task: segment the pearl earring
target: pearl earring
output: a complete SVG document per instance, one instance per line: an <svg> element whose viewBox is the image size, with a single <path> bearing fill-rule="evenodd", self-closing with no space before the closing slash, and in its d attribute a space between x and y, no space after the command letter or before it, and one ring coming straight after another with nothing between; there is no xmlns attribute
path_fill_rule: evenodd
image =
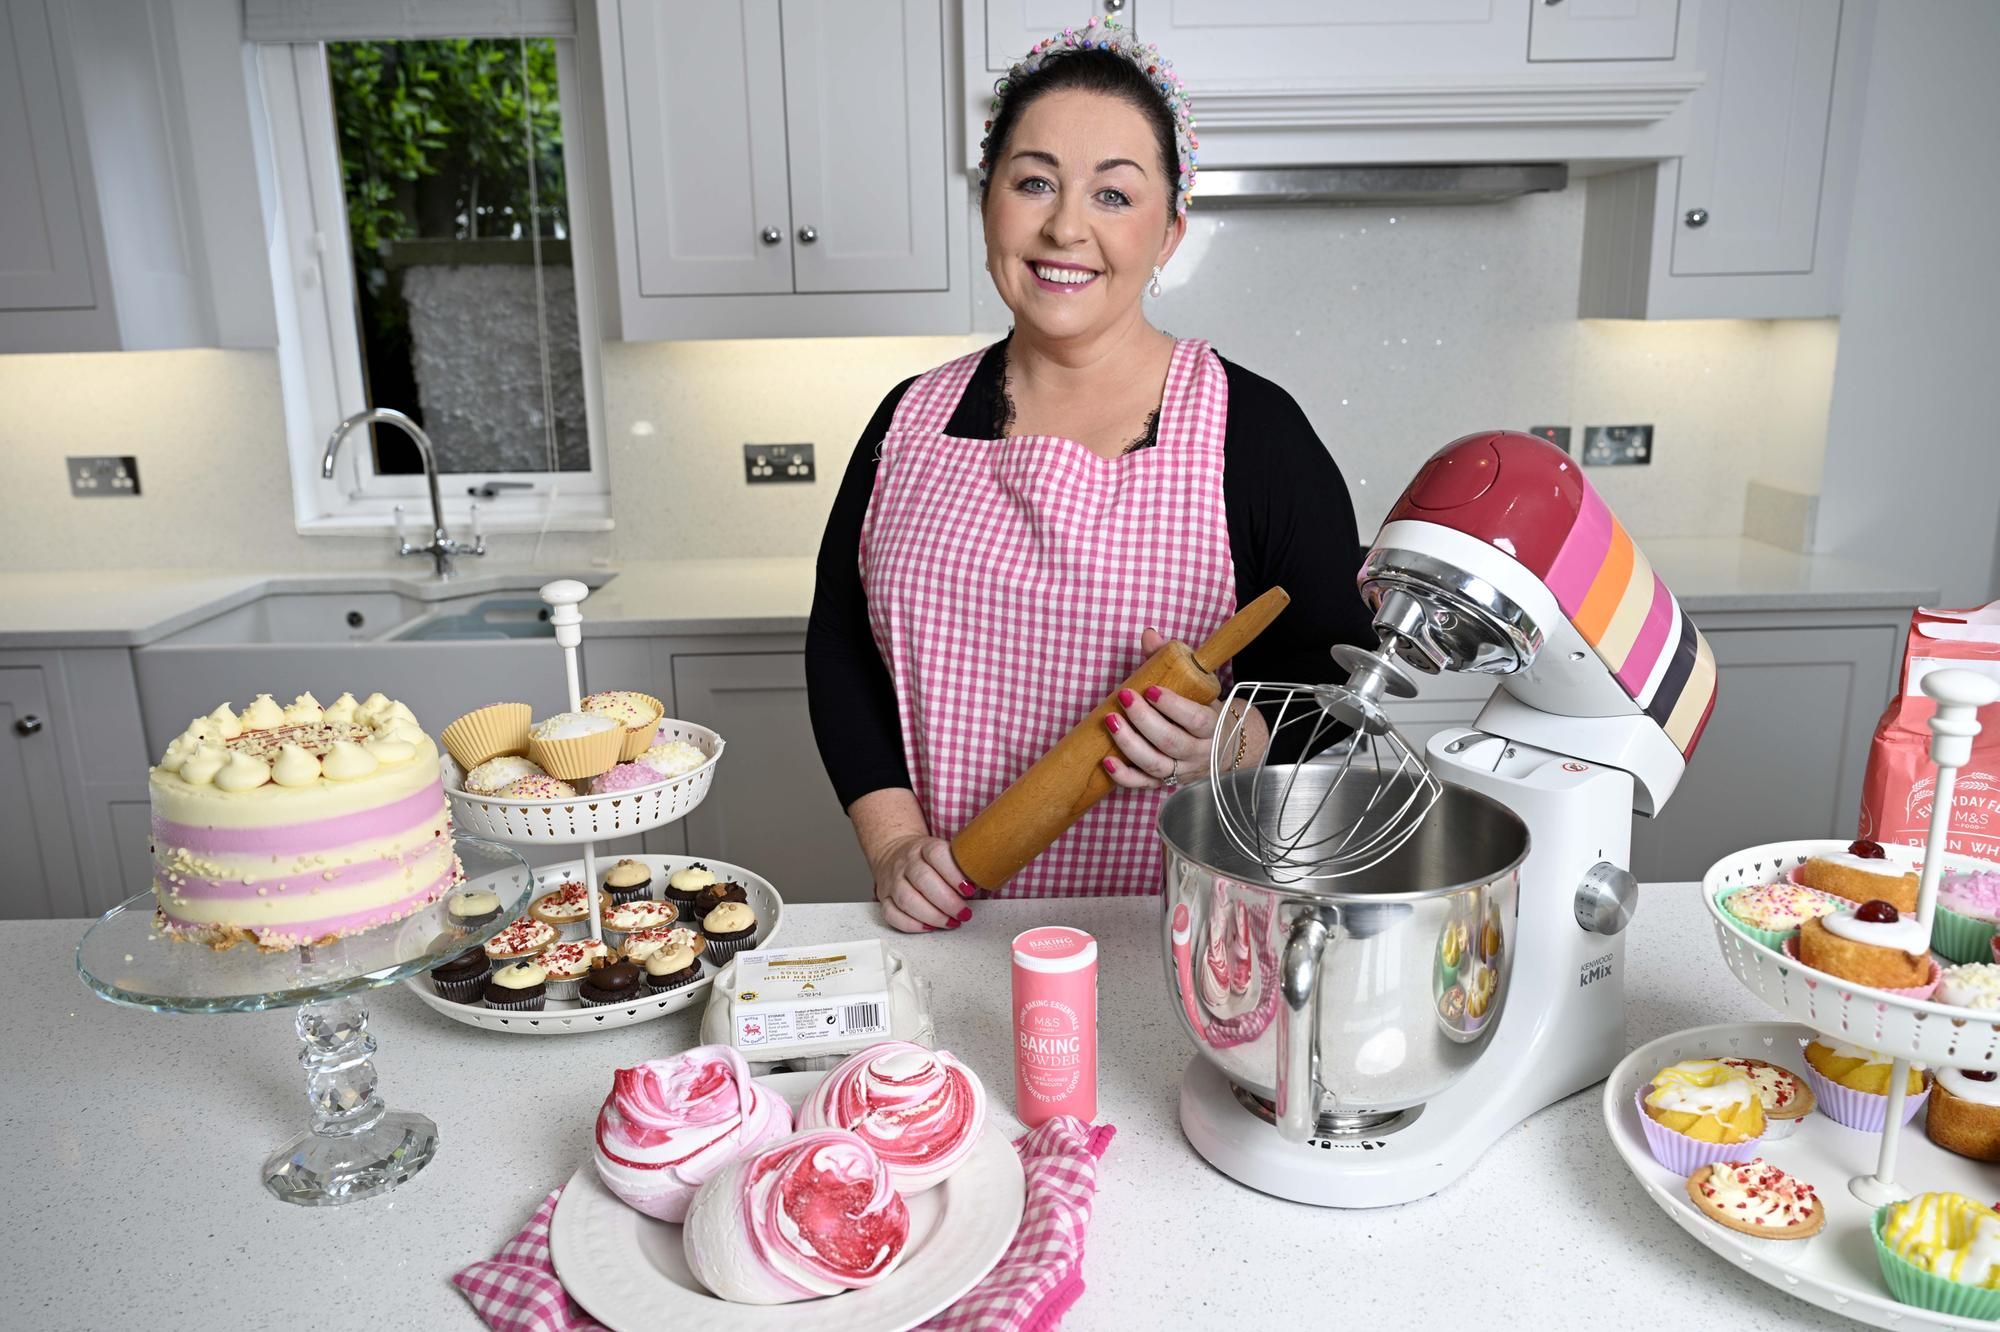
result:
<svg viewBox="0 0 2000 1332"><path fill-rule="evenodd" d="M1160 280L1162 269L1158 264L1152 267L1151 281L1148 289L1151 296L1158 298L1161 294Z"/></svg>

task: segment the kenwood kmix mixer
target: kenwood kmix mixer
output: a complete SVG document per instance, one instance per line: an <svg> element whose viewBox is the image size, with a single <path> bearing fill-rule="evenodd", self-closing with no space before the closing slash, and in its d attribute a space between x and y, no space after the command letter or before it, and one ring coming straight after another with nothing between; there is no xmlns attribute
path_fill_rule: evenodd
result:
<svg viewBox="0 0 2000 1332"><path fill-rule="evenodd" d="M1166 947L1173 997L1200 1054L1182 1080L1182 1127L1197 1151L1225 1173L1261 1191L1324 1206L1378 1206L1425 1197L1460 1176L1496 1138L1534 1111L1607 1075L1624 1052L1622 933L1637 903L1628 863L1632 813L1656 815L1673 792L1713 707L1717 679L1709 647L1572 460L1544 440L1492 432L1460 438L1430 459L1391 511L1358 575L1380 646L1333 649L1349 677L1345 685L1236 684L1225 718L1254 702L1273 733L1267 761L1235 769L1241 721L1218 729L1208 782L1185 787L1164 805ZM1416 694L1416 677L1446 671L1496 675L1499 686L1473 726L1443 730L1416 753L1389 722L1382 701Z"/></svg>

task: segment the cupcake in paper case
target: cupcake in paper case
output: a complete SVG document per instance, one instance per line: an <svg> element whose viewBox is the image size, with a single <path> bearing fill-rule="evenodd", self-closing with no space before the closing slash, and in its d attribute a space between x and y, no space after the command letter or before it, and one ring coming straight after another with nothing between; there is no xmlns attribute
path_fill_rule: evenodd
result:
<svg viewBox="0 0 2000 1332"><path fill-rule="evenodd" d="M619 762L625 732L615 718L580 712L557 714L534 724L528 732L528 756L554 777L571 782L594 777L606 772Z"/></svg>
<svg viewBox="0 0 2000 1332"><path fill-rule="evenodd" d="M662 739L656 736L656 742L639 754L635 761L653 770L661 778L670 778L683 775L700 767L707 762L709 756L692 742L676 739Z"/></svg>
<svg viewBox="0 0 2000 1332"><path fill-rule="evenodd" d="M2000 964L1981 960L1944 969L1933 997L1936 1002L1956 1007L1985 1011L2000 1010Z"/></svg>
<svg viewBox="0 0 2000 1332"><path fill-rule="evenodd" d="M1739 932L1772 949L1779 949L1785 940L1794 937L1805 920L1826 916L1841 908L1842 902L1830 895L1788 882L1778 882L1735 889L1722 895L1719 900L1724 913Z"/></svg>
<svg viewBox="0 0 2000 1332"><path fill-rule="evenodd" d="M716 966L725 965L737 953L755 945L758 923L752 909L745 903L725 902L711 910L701 918L701 932L707 941L707 958Z"/></svg>
<svg viewBox="0 0 2000 1332"><path fill-rule="evenodd" d="M1879 1208L1870 1222L1877 1255L1888 1290L1898 1302L1934 1312L1973 1319L2000 1320L2000 1213L1974 1199L1955 1193L1926 1193Z"/></svg>
<svg viewBox="0 0 2000 1332"><path fill-rule="evenodd" d="M595 966L583 980L576 996L585 1008L615 1006L643 997L643 974L637 965L627 960L618 960Z"/></svg>
<svg viewBox="0 0 2000 1332"><path fill-rule="evenodd" d="M1819 1110L1841 1125L1863 1132L1879 1132L1886 1126L1892 1061L1884 1055L1843 1044L1815 1040L1805 1047L1805 1076L1816 1098ZM1901 1122L1908 1124L1929 1096L1930 1078L1919 1065L1911 1064Z"/></svg>
<svg viewBox="0 0 2000 1332"><path fill-rule="evenodd" d="M794 1118L785 1100L754 1081L747 1064L733 1046L708 1045L618 1071L596 1121L594 1163L600 1178L612 1193L643 1214L672 1223L682 1223L698 1187L737 1159L791 1134Z"/></svg>
<svg viewBox="0 0 2000 1332"><path fill-rule="evenodd" d="M1703 1165L1750 1159L1757 1154L1766 1125L1755 1085L1739 1072L1715 1060L1691 1060L1662 1068L1651 1083L1634 1094L1648 1145L1657 1162L1685 1178Z"/></svg>
<svg viewBox="0 0 2000 1332"><path fill-rule="evenodd" d="M602 884L613 905L650 897L653 878L652 870L644 862L629 858L621 858L605 873Z"/></svg>
<svg viewBox="0 0 2000 1332"><path fill-rule="evenodd" d="M469 794L499 795L509 784L525 777L547 776L539 766L524 756L504 755L488 760L467 771L462 780L462 789Z"/></svg>
<svg viewBox="0 0 2000 1332"><path fill-rule="evenodd" d="M493 963L482 948L474 947L464 951L433 969L430 974L433 991L451 1002L470 1003L478 1000L493 969Z"/></svg>
<svg viewBox="0 0 2000 1332"><path fill-rule="evenodd" d="M496 969L488 979L482 994L486 1008L506 1011L543 1011L547 997L546 973L535 960L524 960Z"/></svg>
<svg viewBox="0 0 2000 1332"><path fill-rule="evenodd" d="M590 694L580 700L581 710L586 714L609 718L619 723L624 733L619 758L628 761L635 759L651 745L654 733L664 714L664 706L658 698L637 691L615 690Z"/></svg>
<svg viewBox="0 0 2000 1332"><path fill-rule="evenodd" d="M1717 1163L1701 1167L1689 1175L1685 1184L1691 1202L1707 1219L1735 1233L1737 1240L1767 1259L1787 1263L1802 1254L1813 1237L1825 1230L1826 1211L1812 1186L1757 1156L1747 1161Z"/></svg>
<svg viewBox="0 0 2000 1332"><path fill-rule="evenodd" d="M596 964L610 960L611 950L603 941L585 939L558 943L545 950L536 960L545 972L547 998L565 1001L577 999L579 986Z"/></svg>
<svg viewBox="0 0 2000 1332"><path fill-rule="evenodd" d="M1927 999L1932 997L1940 982L1942 969L1936 959L1925 954L1922 961L1913 960L1910 965L1920 967L1928 961L1928 978L1922 985L1898 986L1886 984L1869 986L1883 992L1908 998ZM1820 971L1836 980L1848 981L1856 985L1864 985L1868 982L1835 969L1839 963L1817 965L1801 957L1800 944L1807 929L1818 929L1820 922L1812 921L1801 927L1801 937L1786 940L1780 951L1788 958ZM1837 952L1866 961L1879 960L1895 964L1893 958L1871 958L1870 954L1855 951L1852 941L1846 941L1846 948L1831 931L1824 931L1822 942L1832 941ZM1875 949L1873 954L1886 954L1894 951L1901 955L1899 950ZM1916 960L1918 954L1904 955Z"/></svg>
<svg viewBox="0 0 2000 1332"><path fill-rule="evenodd" d="M1958 963L1986 962L1993 956L1996 922L2000 922L2000 870L1946 871L1940 881L1933 927L1932 948L1946 959Z"/></svg>
<svg viewBox="0 0 2000 1332"><path fill-rule="evenodd" d="M439 736L448 751L464 772L470 773L495 757L524 754L527 749L532 711L526 703L496 703L479 708L456 719Z"/></svg>
<svg viewBox="0 0 2000 1332"><path fill-rule="evenodd" d="M641 763L634 761L620 763L605 773L591 779L586 783L589 793L595 795L612 795L637 791L647 788L659 786L664 780L659 773Z"/></svg>
<svg viewBox="0 0 2000 1332"><path fill-rule="evenodd" d="M665 993L691 984L701 977L701 969L695 948L685 939L675 939L649 953L642 964L647 992L651 994Z"/></svg>
<svg viewBox="0 0 2000 1332"><path fill-rule="evenodd" d="M665 890L666 899L684 907L693 906L701 889L717 883L717 876L702 862L696 861L675 871L668 877Z"/></svg>
<svg viewBox="0 0 2000 1332"><path fill-rule="evenodd" d="M543 773L524 775L512 781L493 794L501 798L528 800L549 803L576 798L578 792L572 784Z"/></svg>

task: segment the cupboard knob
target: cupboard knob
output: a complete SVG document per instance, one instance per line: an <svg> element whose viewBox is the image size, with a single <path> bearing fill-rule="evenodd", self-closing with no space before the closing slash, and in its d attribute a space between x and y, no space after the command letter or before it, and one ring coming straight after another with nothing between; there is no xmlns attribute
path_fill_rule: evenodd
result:
<svg viewBox="0 0 2000 1332"><path fill-rule="evenodd" d="M761 241L767 245L776 245L782 242L782 231L776 227L765 227L760 234Z"/></svg>
<svg viewBox="0 0 2000 1332"><path fill-rule="evenodd" d="M1698 229L1706 225L1709 220L1709 211L1698 207L1688 210L1684 216L1685 226Z"/></svg>
<svg viewBox="0 0 2000 1332"><path fill-rule="evenodd" d="M20 717L14 724L14 729L18 735L25 737L35 735L43 729L43 721L38 717L31 714Z"/></svg>
<svg viewBox="0 0 2000 1332"><path fill-rule="evenodd" d="M799 241L803 244L814 244L818 238L816 228L810 225L804 225L799 228L797 235Z"/></svg>
<svg viewBox="0 0 2000 1332"><path fill-rule="evenodd" d="M1123 10L1125 6L1125 0L1104 0L1104 8L1107 13L1117 13Z"/></svg>

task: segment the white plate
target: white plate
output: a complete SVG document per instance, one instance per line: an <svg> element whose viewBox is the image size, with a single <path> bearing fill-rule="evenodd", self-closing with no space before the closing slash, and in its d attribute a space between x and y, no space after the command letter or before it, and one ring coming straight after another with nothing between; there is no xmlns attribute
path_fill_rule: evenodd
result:
<svg viewBox="0 0 2000 1332"><path fill-rule="evenodd" d="M1675 1033L1637 1048L1614 1069L1603 1088L1603 1113L1612 1143L1648 1195L1689 1234L1732 1265L1798 1299L1840 1315L1884 1329L1994 1329L1993 1322L1931 1312L1895 1302L1882 1276L1869 1227L1874 1211L1847 1188L1851 1177L1875 1172L1880 1135L1845 1128L1818 1111L1808 1115L1790 1137L1761 1145L1758 1155L1814 1186L1828 1215L1824 1231L1812 1240L1795 1242L1796 1257L1773 1256L1766 1241L1743 1242L1737 1234L1703 1216L1687 1196L1684 1179L1659 1164L1649 1152L1634 1101L1636 1091L1665 1065L1699 1057L1752 1057L1802 1072L1803 1043L1817 1034L1807 1026L1785 1022L1710 1025ZM1897 1178L1912 1193L1950 1190L1987 1202L1996 1196L1992 1168L1942 1150L1925 1137L1920 1115L1901 1133Z"/></svg>
<svg viewBox="0 0 2000 1332"><path fill-rule="evenodd" d="M551 1255L569 1295L614 1332L840 1332L903 1332L949 1306L991 1270L1014 1239L1025 1204L1025 1179L1018 1155L991 1118L967 1162L943 1184L906 1199L911 1222L909 1243L898 1269L874 1286L812 1301L768 1306L733 1304L711 1295L696 1282L685 1261L680 1226L652 1219L623 1203L603 1185L589 1161L569 1179L550 1224ZM824 1075L788 1072L757 1079L797 1108Z"/></svg>
<svg viewBox="0 0 2000 1332"><path fill-rule="evenodd" d="M688 741L709 756L700 767L650 785L606 795L585 795L550 801L471 794L462 790L463 772L449 754L440 755L440 777L451 803L456 830L505 842L556 845L592 842L640 833L682 819L705 799L726 746L721 736L709 728L676 719L664 719L660 730L670 738Z"/></svg>
<svg viewBox="0 0 2000 1332"><path fill-rule="evenodd" d="M720 969L703 954L701 978L677 989L606 1007L586 1007L578 1000L549 1000L541 1012L512 1012L489 1009L480 1003L459 1003L440 997L432 987L428 975L415 976L404 984L432 1009L467 1025L524 1035L558 1035L620 1028L682 1010L706 1000L714 976ZM739 866L706 857L641 855L622 858L637 860L653 869L656 887L662 888L672 872L700 861L720 878L742 883L760 926L753 947L768 947L779 933L783 917L783 899L767 880ZM581 879L584 864L580 859L535 870L538 889L552 889L567 879ZM600 873L609 869L612 858L599 858Z"/></svg>

